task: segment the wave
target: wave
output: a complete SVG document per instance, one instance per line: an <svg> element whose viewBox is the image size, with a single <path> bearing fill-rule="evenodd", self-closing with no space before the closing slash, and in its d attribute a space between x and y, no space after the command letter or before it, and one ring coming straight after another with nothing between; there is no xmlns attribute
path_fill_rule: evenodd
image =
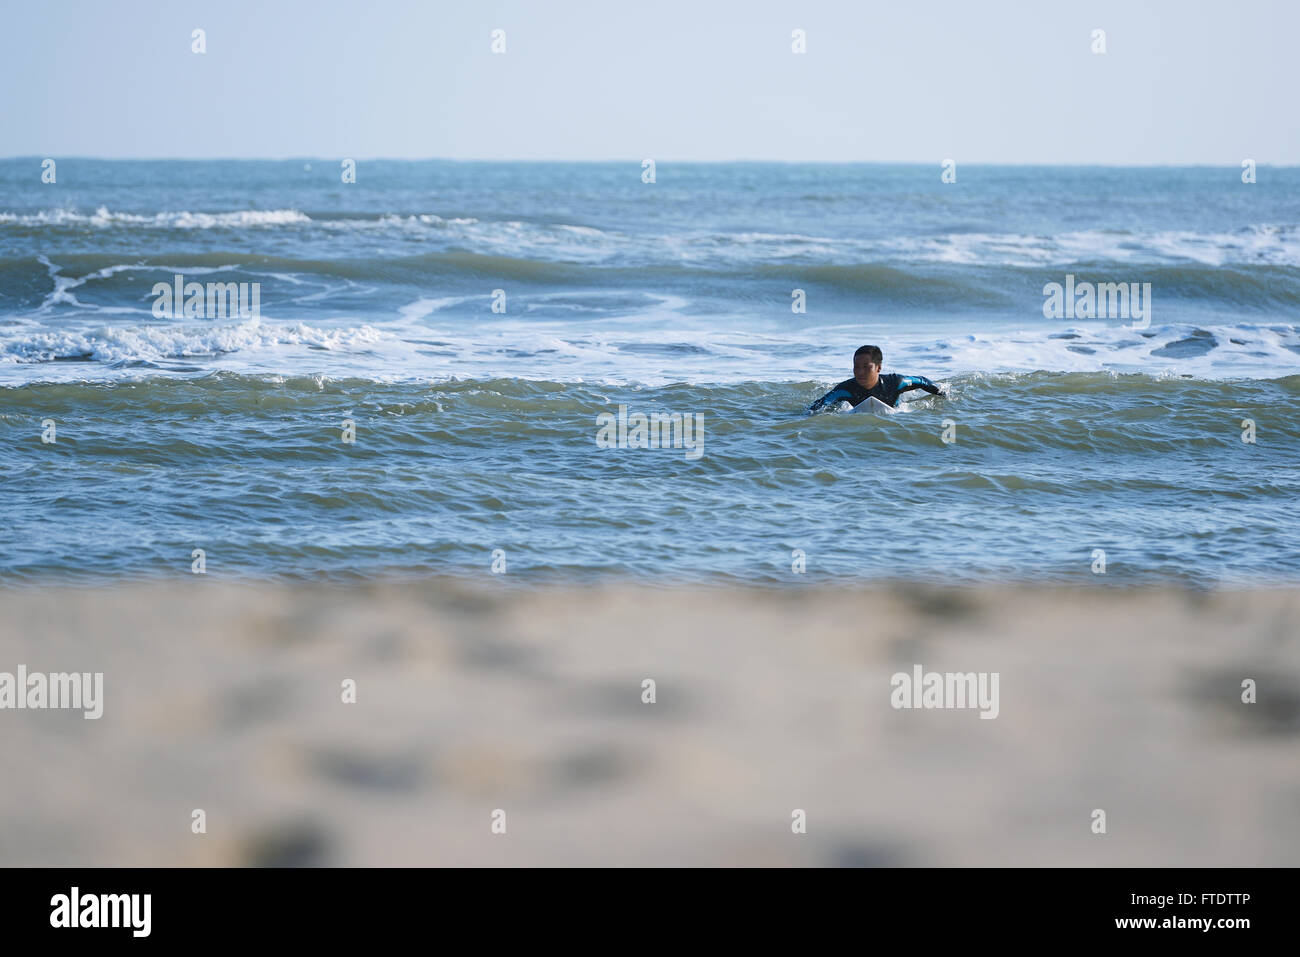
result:
<svg viewBox="0 0 1300 957"><path fill-rule="evenodd" d="M958 231L917 236L812 235L792 232L689 230L667 233L635 231L584 223L510 217L491 218L423 212L305 211L290 208L265 210L124 212L101 206L89 214L64 207L25 213L0 212L0 231L16 229L54 234L64 230L288 230L323 234L376 233L459 246L473 253L631 265L723 266L787 263L849 265L866 262L898 265L999 266L1031 268L1090 263L1154 266L1300 266L1300 224L1258 223L1227 231L1094 229L1043 234Z"/></svg>
<svg viewBox="0 0 1300 957"><path fill-rule="evenodd" d="M49 264L56 291L46 294L43 310L0 321L0 365L7 379L114 377L123 366L154 365L168 372L192 373L215 367L234 371L374 373L383 378L490 375L512 366L531 378L654 384L672 381L723 382L835 373L866 337L884 346L889 369L938 377L975 371L1016 372L1162 371L1206 379L1263 379L1287 374L1300 366L1300 324L1267 317L1261 321L1198 321L1134 323L1047 321L1028 307L1014 325L994 309L987 317L960 312L961 321L900 318L898 305L916 294L905 273L885 267L839 272L857 282L868 276L891 307L887 321L875 321L869 333L856 315L824 315L814 326L703 311L692 297L661 294L657 283L641 293L564 290L515 294L509 315L491 316L485 282L471 295L427 296L415 290L390 294L380 304L369 291L341 304L361 302L365 308L333 308L311 291L301 317L278 312L274 296L263 296L264 313L251 319L156 319L138 296L153 280L145 266L103 265L79 277L66 277ZM210 279L233 266L222 256L222 266L186 267L188 273ZM117 299L86 288L117 283ZM929 290L952 289L953 283L940 283Z"/></svg>
<svg viewBox="0 0 1300 957"><path fill-rule="evenodd" d="M1041 287L1050 282L1065 284L1067 269L1007 267L936 271L872 264L853 265L823 265L793 269L769 266L754 271L760 277L776 279L793 275L803 281L822 284L865 301L917 306L999 307L1023 311L1026 304L1041 306L1045 298ZM1199 265L1133 267L1110 263L1066 267L1076 283L1150 283L1156 308L1164 301L1205 305L1220 304L1249 309L1269 309L1300 306L1300 268L1285 266L1258 266L1249 269Z"/></svg>
<svg viewBox="0 0 1300 957"><path fill-rule="evenodd" d="M423 299L411 304L407 317L385 324L357 323L342 319L311 323L258 317L247 320L153 320L145 322L16 323L0 330L0 368L7 368L6 378L30 381L46 376L93 379L117 377L124 367L144 365L185 374L216 369L277 373L314 372L367 375L386 381L489 375L513 366L523 378L631 384L738 382L791 375L836 376L863 339L857 326L823 326L818 343L811 346L800 332L757 335L704 325L654 329L637 323L591 326L581 323L555 327L523 320L475 326L436 317L439 301ZM1300 369L1300 325L1281 323L1236 325L1169 324L1142 329L1126 327L1025 328L954 334L894 331L883 339L888 369L940 379L972 372L1015 373L1042 371L1065 373L1149 372L1211 381L1277 378Z"/></svg>
<svg viewBox="0 0 1300 957"><path fill-rule="evenodd" d="M581 412L619 402L644 411L711 410L744 420L794 412L802 417L808 403L826 390L827 382L811 380L752 380L730 384L675 382L657 387L502 377L395 380L362 376L257 374L219 371L182 377L142 374L109 382L74 381L0 385L0 412L31 405L34 395L47 402L129 401L132 396L148 396L151 401L164 401L170 396L198 400L203 396L250 397L252 401L272 390L285 396L370 399L381 403L394 396L428 410ZM1300 400L1300 373L1248 383L1208 380L1167 374L1039 371L1020 373L966 373L950 378L948 398L934 398L920 392L906 394L900 405L901 415L960 410L990 412L1001 405L1009 418L1023 406L1060 409L1089 407L1098 412L1127 410L1135 423L1150 417L1164 399L1190 399L1192 404L1217 416L1242 406L1245 388L1254 394L1268 389L1278 400ZM1278 420L1274 427L1294 432L1300 423ZM1058 419L1047 415L1041 424L1048 429L1062 428ZM841 414L831 412L803 418L808 421Z"/></svg>
<svg viewBox="0 0 1300 957"><path fill-rule="evenodd" d="M306 214L292 209L264 210L244 210L220 212L200 212L182 211L141 214L111 211L102 206L90 214L79 213L74 209L51 209L29 214L0 213L0 226L86 226L96 228L106 228L124 226L139 226L153 228L188 229L237 228L269 226L301 225L312 221Z"/></svg>
<svg viewBox="0 0 1300 957"><path fill-rule="evenodd" d="M1199 263L1137 266L1120 263L1097 263L1060 267L893 265L887 263L754 265L747 268L668 264L635 267L488 254L456 249L397 256L329 259L230 252L187 252L181 249L148 254L124 263L122 256L88 253L0 260L0 304L12 298L20 307L46 308L59 304L82 305L68 294L75 287L92 286L123 306L141 303L155 281L171 281L176 272L198 275L228 273L233 278L291 285L305 279L330 279L356 283L398 284L414 288L436 287L447 294L487 294L495 284L554 289L655 290L659 292L714 292L739 301L789 301L791 288L818 289L834 301L904 308L939 308L951 311L1003 310L1012 315L1041 315L1046 283L1064 283L1068 273L1079 283L1149 283L1155 310L1168 303L1204 307L1223 306L1244 312L1300 309L1300 267L1276 265L1214 266ZM275 289L263 289L263 303L275 301Z"/></svg>
<svg viewBox="0 0 1300 957"><path fill-rule="evenodd" d="M1104 263L1142 265L1245 265L1300 266L1300 226L1285 224L1254 224L1234 231L1202 233L1188 230L1169 230L1140 233L1127 230L1088 230L1046 235L1020 234L965 233L891 240L886 246L902 257L918 261L942 262L960 265L992 264L1024 267L1059 266L1083 263Z"/></svg>
<svg viewBox="0 0 1300 957"><path fill-rule="evenodd" d="M148 364L166 359L208 357L231 353L265 351L288 345L331 351L364 349L392 337L367 325L354 328L324 329L301 323L268 323L255 318L241 323L226 325L209 324L203 325L108 326L92 331L44 331L25 334L0 342L0 362L35 363L78 361L112 364Z"/></svg>
<svg viewBox="0 0 1300 957"><path fill-rule="evenodd" d="M250 226L298 226L309 223L321 227L366 229L375 227L408 226L450 227L479 224L479 220L472 217L443 217L432 214L400 214L340 213L311 215L295 209L241 210L220 212L164 211L148 214L113 211L101 205L91 214L80 213L74 208L59 208L22 214L0 212L0 225L21 226L86 226L104 228L119 226L141 226L153 228L188 229L232 228ZM598 234L600 230L589 230L579 227L566 227L578 233ZM513 222L506 225L523 226L521 222Z"/></svg>

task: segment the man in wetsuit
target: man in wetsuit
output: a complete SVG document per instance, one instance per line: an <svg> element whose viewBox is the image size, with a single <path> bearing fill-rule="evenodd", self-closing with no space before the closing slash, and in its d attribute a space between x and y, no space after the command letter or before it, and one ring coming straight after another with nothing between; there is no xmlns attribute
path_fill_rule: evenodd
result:
<svg viewBox="0 0 1300 957"><path fill-rule="evenodd" d="M846 400L855 407L873 396L890 407L895 407L901 393L920 388L933 395L943 393L943 388L923 376L905 376L894 373L881 375L880 370L883 359L882 351L877 346L867 345L856 350L854 357L854 377L839 384L809 407L809 412L816 412L826 406Z"/></svg>

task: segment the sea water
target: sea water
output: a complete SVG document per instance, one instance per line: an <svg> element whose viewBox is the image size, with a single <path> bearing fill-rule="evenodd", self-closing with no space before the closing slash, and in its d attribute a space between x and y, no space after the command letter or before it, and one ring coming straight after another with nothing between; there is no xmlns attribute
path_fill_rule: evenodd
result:
<svg viewBox="0 0 1300 957"><path fill-rule="evenodd" d="M363 162L346 183L337 160L169 162L59 160L56 183L42 183L40 158L0 160L0 581L111 580L129 577L322 578L444 574L529 582L614 579L788 583L879 579L1225 583L1296 582L1300 564L1300 170L1262 167L1251 184L1234 168L961 167L957 183L943 183L939 166L660 163L650 184L638 163ZM884 350L884 369L948 383L947 398L914 391L894 417L804 414L808 404L851 373L853 350L868 343ZM1083 303L1078 289L1122 286L1141 294L1142 316L1116 313L1114 297ZM208 289L256 289L222 308ZM1069 282L1068 311L1049 302Z"/></svg>

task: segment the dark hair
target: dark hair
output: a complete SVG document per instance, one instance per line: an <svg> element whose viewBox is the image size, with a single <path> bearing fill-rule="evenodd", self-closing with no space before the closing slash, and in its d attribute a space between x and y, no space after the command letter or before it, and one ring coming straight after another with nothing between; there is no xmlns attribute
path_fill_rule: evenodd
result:
<svg viewBox="0 0 1300 957"><path fill-rule="evenodd" d="M872 363L878 365L883 365L883 355L879 347L872 345L864 345L856 350L854 357L855 362L860 355L866 354Z"/></svg>

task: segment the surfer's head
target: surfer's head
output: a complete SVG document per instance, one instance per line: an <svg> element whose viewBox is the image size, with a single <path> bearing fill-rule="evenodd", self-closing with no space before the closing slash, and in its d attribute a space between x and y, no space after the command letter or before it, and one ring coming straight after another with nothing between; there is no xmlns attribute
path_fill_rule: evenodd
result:
<svg viewBox="0 0 1300 957"><path fill-rule="evenodd" d="M882 351L875 345L865 345L856 350L854 357L854 379L863 387L869 389L876 385L883 360Z"/></svg>

